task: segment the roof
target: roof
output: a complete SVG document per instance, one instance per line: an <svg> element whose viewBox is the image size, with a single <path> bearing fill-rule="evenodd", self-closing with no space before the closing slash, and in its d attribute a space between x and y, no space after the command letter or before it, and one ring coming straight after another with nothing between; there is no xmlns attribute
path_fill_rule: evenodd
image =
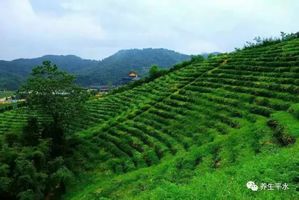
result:
<svg viewBox="0 0 299 200"><path fill-rule="evenodd" d="M136 72L132 71L130 71L128 75L131 77L137 77L138 75Z"/></svg>

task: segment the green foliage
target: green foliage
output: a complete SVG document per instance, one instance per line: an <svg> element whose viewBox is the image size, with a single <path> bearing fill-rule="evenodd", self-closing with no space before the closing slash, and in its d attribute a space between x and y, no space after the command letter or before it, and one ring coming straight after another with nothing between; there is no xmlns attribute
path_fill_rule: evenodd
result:
<svg viewBox="0 0 299 200"><path fill-rule="evenodd" d="M152 65L149 71L149 76L153 78L157 77L160 75L158 74L162 72L161 71L157 65L153 65L153 67Z"/></svg>
<svg viewBox="0 0 299 200"><path fill-rule="evenodd" d="M191 56L191 62L194 63L199 63L205 60L205 58L201 55L197 55L195 56ZM208 58L212 58L213 56L217 56L213 54L209 54L208 57Z"/></svg>
<svg viewBox="0 0 299 200"><path fill-rule="evenodd" d="M149 68L153 65L157 65L164 69L168 69L172 66L185 60L189 60L189 56L165 49L154 49L149 48L141 50L137 49L122 50L111 56L99 62L99 66L92 68L78 76L78 83L79 83L85 86L96 84L105 85L111 83L115 85L119 85L123 77L127 77L129 71L136 71L141 77L145 77L149 73Z"/></svg>
<svg viewBox="0 0 299 200"><path fill-rule="evenodd" d="M156 65L153 65L149 71L149 77L152 79L154 79L158 77L164 75L162 74L166 74L166 70L164 70L160 68Z"/></svg>
<svg viewBox="0 0 299 200"><path fill-rule="evenodd" d="M25 149L38 147L31 155L34 165L23 171L31 175L25 179L28 183L35 182L34 176L29 173L33 169L38 172L43 169L44 163L48 163L48 176L47 183L59 186L59 191L47 186L47 191L53 191L57 194L64 191L65 187L70 191L66 193L66 199L166 199L295 199L298 195L298 120L294 114L296 105L299 101L298 92L298 39L293 38L264 46L259 46L228 54L219 55L184 63L160 76L153 79L142 80L135 85L119 92L86 102L87 112L81 119L69 124L69 131L77 133L65 135L61 127L56 127L50 121L43 121L39 115L40 125L45 124L40 132L43 144L47 143L48 152L45 147L27 145ZM254 192L247 189L246 184L249 180L268 183L284 182L289 183L290 189L286 191L262 191ZM17 118L18 110L2 113L4 121L0 125L0 133L11 133L12 128L22 127L21 123L15 123L25 118ZM6 176L8 167L17 154L12 151L3 157L10 157L0 169L0 173L4 174L4 190L10 183ZM21 145L15 142L20 136L12 134L0 137L5 143L5 148ZM79 172L81 179L73 185L69 182L70 170ZM30 190L35 191L34 188L22 188L22 193Z"/></svg>
<svg viewBox="0 0 299 200"><path fill-rule="evenodd" d="M58 149L55 149L56 142L51 138L46 138L42 137L42 127L39 127L35 118L30 118L26 126L24 127L22 135L11 133L6 133L0 143L0 178L1 182L0 187L0 199L44 199L48 196L54 196L50 198L58 199L66 190L66 185L70 183L74 176L73 171L84 168L84 166L79 166L75 164L77 159L82 162L89 156L76 154L73 158L74 153L69 153L67 158L66 153L62 154L61 151L54 153ZM76 144L72 144L73 149L69 149L70 151L75 152L79 145L84 145L79 140ZM93 146L85 144L85 148L90 148ZM63 148L68 149L67 144L64 144ZM85 151L81 150L79 151L82 153Z"/></svg>
<svg viewBox="0 0 299 200"><path fill-rule="evenodd" d="M294 104L289 108L288 112L292 113L294 116L295 117L298 119L299 119L299 104Z"/></svg>
<svg viewBox="0 0 299 200"><path fill-rule="evenodd" d="M14 92L12 91L0 91L0 98L2 98L9 97L14 95Z"/></svg>
<svg viewBox="0 0 299 200"><path fill-rule="evenodd" d="M25 82L27 77L28 77L34 66L41 65L44 60L48 60L58 65L63 70L78 76L76 82L82 86L101 85L107 85L111 83L115 85L119 84L121 79L127 76L128 72L132 70L143 76L148 73L148 69L151 65L156 64L166 69L177 63L189 59L189 56L165 49L149 49L140 50L136 49L122 50L109 57L106 58L100 61L94 60L82 59L79 57L72 55L61 56L53 55L47 55L42 57L30 59L19 59L11 61L0 61L0 90L17 90L23 82Z"/></svg>
<svg viewBox="0 0 299 200"><path fill-rule="evenodd" d="M125 91L141 85L149 82L154 80L155 79L177 70L181 69L191 64L196 62L199 63L203 61L204 61L204 57L200 55L196 55L198 56L193 56L192 55L191 60L184 61L174 65L168 70L163 69L157 65L152 65L152 66L149 72L149 77L142 78L141 80L135 81L130 83L126 85L113 90L111 93L112 94L113 94Z"/></svg>
<svg viewBox="0 0 299 200"><path fill-rule="evenodd" d="M76 56L71 55L63 56L47 55L42 57L30 59L19 59L11 61L0 61L0 89L16 90L20 87L22 83L24 83L30 74L34 66L41 65L44 60L48 60L59 65L62 69L71 73L78 73L83 70L81 68L88 69L93 67L97 67L99 61L92 60L88 60L82 59Z"/></svg>
<svg viewBox="0 0 299 200"><path fill-rule="evenodd" d="M0 167L2 170L1 177L0 179L4 181L4 185L1 187L0 194L1 199L13 199L17 197L20 199L41 199L43 198L47 183L47 162L37 162L43 158L47 158L48 143L41 143L34 147L23 146L20 137L14 137L14 144L7 140L1 142L1 146L0 155L1 163ZM6 134L5 137L8 138L10 134ZM46 152L42 151L46 149Z"/></svg>
<svg viewBox="0 0 299 200"><path fill-rule="evenodd" d="M38 144L38 140L41 138L39 125L36 117L30 117L26 126L24 126L23 131L22 138L24 146L25 145L34 146Z"/></svg>
<svg viewBox="0 0 299 200"><path fill-rule="evenodd" d="M281 37L279 38L271 38L273 37L267 38L262 38L259 36L254 38L254 41L256 42L249 42L247 41L244 47L244 49L246 49L258 47L262 47L271 45L280 43L282 41L286 41L294 39L299 38L299 32L297 33L292 33L288 34L283 32L281 32Z"/></svg>
<svg viewBox="0 0 299 200"><path fill-rule="evenodd" d="M295 138L289 134L287 132L283 126L279 124L276 120L270 119L267 123L268 126L274 130L274 134L273 132L274 138L275 138L277 143L283 146L287 146L287 145L295 143L296 139L297 138Z"/></svg>
<svg viewBox="0 0 299 200"><path fill-rule="evenodd" d="M0 69L0 89L3 90L17 90L21 84L24 80L21 76L18 76L14 74L12 74L8 72L2 72Z"/></svg>
<svg viewBox="0 0 299 200"><path fill-rule="evenodd" d="M104 97L102 102L125 101L126 103L114 103L120 108L124 108L118 119L108 119L103 126L98 125L96 130L82 131L82 135L90 135L99 136L102 141L101 145L107 153L107 162L103 166L106 171L101 173L92 181L85 183L88 187L77 186L73 191L78 194L66 196L75 199L84 198L88 199L104 197L130 199L251 199L277 199L296 196L296 161L293 162L286 172L279 169L287 166L283 159L291 160L297 146L298 126L298 121L285 111L295 112L289 106L299 101L297 84L296 80L298 76L296 69L298 56L297 39L292 38L281 41L268 41L261 45L231 54L211 56L206 59L193 60L177 65L164 75L126 90ZM289 182L292 188L284 193L253 193L245 187L247 180L271 182L283 181ZM279 111L288 116L291 123L288 127L282 115L276 115ZM114 178L104 179L109 171ZM151 74L157 73L157 67L154 67ZM280 151L287 154L282 160Z"/></svg>
<svg viewBox="0 0 299 200"><path fill-rule="evenodd" d="M32 76L19 92L19 94L26 96L29 108L23 108L30 114L26 117L27 123L23 127L21 133L7 132L0 138L0 178L3 182L0 189L0 199L44 199L50 197L54 199L60 198L66 189L66 185L73 176L73 172L69 168L71 165L73 171L78 170L83 166L73 166L77 159L84 160L85 158L81 156L74 156L77 146L82 145L82 141L77 140L74 144L75 137L71 135L66 136L65 132L68 125L72 122L83 109L84 103L88 96L83 90L74 84L74 77L64 72L58 70L57 66L45 61L42 66L39 66L33 69ZM51 120L39 122L39 116L48 116ZM87 154L86 158L90 158Z"/></svg>
<svg viewBox="0 0 299 200"><path fill-rule="evenodd" d="M73 118L77 116L83 112L83 105L87 99L87 95L86 91L74 84L75 77L66 73L67 72L59 71L56 65L52 65L50 61L44 61L43 65L35 67L32 71L31 77L27 81L25 85L20 89L19 94L26 94L26 100L30 108L48 115L51 117L56 126L66 127L70 122Z"/></svg>

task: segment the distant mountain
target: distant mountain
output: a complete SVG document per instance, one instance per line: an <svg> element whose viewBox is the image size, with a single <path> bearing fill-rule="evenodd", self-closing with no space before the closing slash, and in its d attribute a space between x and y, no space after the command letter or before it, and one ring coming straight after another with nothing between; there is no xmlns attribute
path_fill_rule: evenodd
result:
<svg viewBox="0 0 299 200"><path fill-rule="evenodd" d="M0 90L6 89L10 90L14 90L18 88L22 82L26 79L31 72L33 67L40 65L43 61L48 60L54 63L62 69L71 73L78 73L85 68L92 68L98 65L98 61L92 60L80 59L82 58L72 55L68 55L64 56L60 55L46 55L38 58L28 59L18 59L11 61L0 61Z"/></svg>
<svg viewBox="0 0 299 200"><path fill-rule="evenodd" d="M133 70L140 74L141 76L147 73L151 65L155 64L165 68L170 67L175 64L190 58L190 56L178 53L174 51L165 49L156 49L149 48L145 49L138 49L122 50L109 57L106 58L100 61L84 59L73 55L48 55L37 58L29 59L18 59L11 61L0 61L0 90L6 89L11 90L16 90L20 85L29 75L33 67L41 64L45 60L49 60L59 66L61 69L74 74L78 77L77 82L83 86L110 84L117 84L123 77L127 75L129 71Z"/></svg>
<svg viewBox="0 0 299 200"><path fill-rule="evenodd" d="M177 63L190 59L190 56L183 54L178 53L174 51L165 49L157 49L147 48L145 49L135 49L123 50L119 51L111 56L102 60L97 66L88 70L83 74L79 74L78 78L78 82L82 85L90 85L97 84L99 85L111 83L112 84L118 84L123 77L127 76L129 71L136 71L139 75L144 76L149 70L152 65L157 65L163 68L168 68L172 66Z"/></svg>

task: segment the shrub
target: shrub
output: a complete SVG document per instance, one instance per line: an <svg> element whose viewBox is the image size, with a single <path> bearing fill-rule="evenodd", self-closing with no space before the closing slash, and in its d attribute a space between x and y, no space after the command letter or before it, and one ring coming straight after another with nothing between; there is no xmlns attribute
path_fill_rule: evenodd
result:
<svg viewBox="0 0 299 200"><path fill-rule="evenodd" d="M145 153L144 155L144 159L146 162L148 166L150 166L159 162L159 159L156 154L154 150L148 149Z"/></svg>
<svg viewBox="0 0 299 200"><path fill-rule="evenodd" d="M110 159L107 163L110 169L112 169L114 173L121 173L123 172L122 161L123 160L117 159Z"/></svg>
<svg viewBox="0 0 299 200"><path fill-rule="evenodd" d="M299 119L299 104L293 104L288 110L288 112L292 114L292 115L298 119Z"/></svg>
<svg viewBox="0 0 299 200"><path fill-rule="evenodd" d="M263 107L255 105L250 107L250 112L256 114L263 115L261 116L269 117L272 112L272 110L266 107Z"/></svg>
<svg viewBox="0 0 299 200"><path fill-rule="evenodd" d="M267 123L267 124L273 131L273 135L277 143L282 146L287 146L287 145L295 143L296 140L293 136L289 135L282 125L277 121L272 119L270 119Z"/></svg>
<svg viewBox="0 0 299 200"><path fill-rule="evenodd" d="M156 65L154 65L150 68L149 73L149 77L150 79L154 79L163 75L166 74L167 71L163 69L162 69L158 66Z"/></svg>

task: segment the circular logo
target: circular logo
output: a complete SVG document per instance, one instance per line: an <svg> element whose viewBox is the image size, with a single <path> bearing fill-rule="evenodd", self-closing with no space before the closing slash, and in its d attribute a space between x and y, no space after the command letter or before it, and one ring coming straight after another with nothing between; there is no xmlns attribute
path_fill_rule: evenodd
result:
<svg viewBox="0 0 299 200"><path fill-rule="evenodd" d="M248 181L246 184L247 188L252 190L253 191L257 191L258 190L258 186L252 181Z"/></svg>

